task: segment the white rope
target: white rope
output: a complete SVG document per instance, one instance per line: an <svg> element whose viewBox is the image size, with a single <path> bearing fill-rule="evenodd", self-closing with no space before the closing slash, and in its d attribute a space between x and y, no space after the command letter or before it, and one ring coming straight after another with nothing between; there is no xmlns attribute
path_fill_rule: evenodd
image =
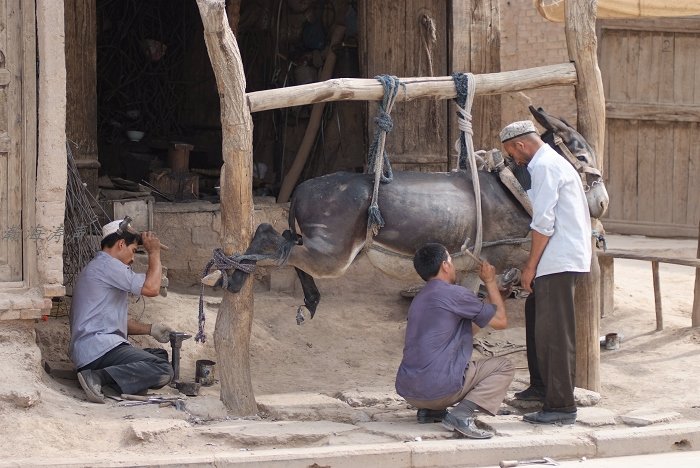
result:
<svg viewBox="0 0 700 468"><path fill-rule="evenodd" d="M467 72L467 97L465 107L461 108L458 104L458 124L460 131L464 134L468 160L472 177L476 207L476 238L474 244L473 255L479 258L482 246L483 228L480 185L473 143L473 133L471 109L475 93L475 79L473 74ZM467 238L461 248L462 251L467 250L469 238Z"/></svg>

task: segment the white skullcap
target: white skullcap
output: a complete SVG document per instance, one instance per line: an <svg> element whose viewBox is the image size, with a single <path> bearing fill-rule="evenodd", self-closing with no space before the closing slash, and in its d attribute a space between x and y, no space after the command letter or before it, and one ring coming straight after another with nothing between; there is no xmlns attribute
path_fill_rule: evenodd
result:
<svg viewBox="0 0 700 468"><path fill-rule="evenodd" d="M102 239L104 239L108 236L112 234L117 232L118 229L120 224L123 220L119 219L121 220L116 220L111 222L107 224L102 227Z"/></svg>
<svg viewBox="0 0 700 468"><path fill-rule="evenodd" d="M523 121L517 121L510 124L503 128L500 133L500 139L502 143L525 134L532 133L537 133L537 130L533 122L529 120L525 120Z"/></svg>

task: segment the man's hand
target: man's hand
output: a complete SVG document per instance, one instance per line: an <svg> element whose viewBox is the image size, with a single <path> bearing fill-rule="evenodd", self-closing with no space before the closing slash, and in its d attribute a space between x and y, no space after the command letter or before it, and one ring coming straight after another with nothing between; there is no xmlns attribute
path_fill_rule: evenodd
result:
<svg viewBox="0 0 700 468"><path fill-rule="evenodd" d="M534 280L536 272L536 268L533 268L527 265L523 269L521 275L521 285L526 292L532 293L532 284Z"/></svg>
<svg viewBox="0 0 700 468"><path fill-rule="evenodd" d="M160 251L161 246L160 241L154 232L146 231L141 234L144 249L150 254Z"/></svg>
<svg viewBox="0 0 700 468"><path fill-rule="evenodd" d="M482 259L482 262L480 271L479 276L483 283L486 284L490 282L495 281L496 277L495 271L495 267L486 260Z"/></svg>
<svg viewBox="0 0 700 468"><path fill-rule="evenodd" d="M156 339L159 343L165 343L169 342L170 338L170 334L173 330L168 326L163 324L157 323L152 323L151 328L150 335Z"/></svg>

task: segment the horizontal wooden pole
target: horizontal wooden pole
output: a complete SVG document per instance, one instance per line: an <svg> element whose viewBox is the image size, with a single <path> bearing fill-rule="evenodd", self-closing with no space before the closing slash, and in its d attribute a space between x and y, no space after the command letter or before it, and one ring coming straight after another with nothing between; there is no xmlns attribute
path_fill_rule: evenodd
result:
<svg viewBox="0 0 700 468"><path fill-rule="evenodd" d="M672 257L658 254L652 251L640 251L618 250L609 249L605 251L597 251L597 255L614 258L647 261L680 265L698 268L700 268L700 258L692 258Z"/></svg>
<svg viewBox="0 0 700 468"><path fill-rule="evenodd" d="M638 120L668 121L677 122L700 122L700 108L694 106L664 103L647 104L614 102L606 102L606 117L613 119Z"/></svg>
<svg viewBox="0 0 700 468"><path fill-rule="evenodd" d="M375 79L338 78L317 83L252 92L246 94L250 112L258 112L268 110L323 102L340 101L377 101L383 98L383 86ZM520 70L476 75L475 95L482 95L508 93L553 86L573 85L577 82L575 66L571 63L565 63ZM405 87L400 89L396 101L406 101L428 97L442 99L451 99L457 97L452 76L443 77L422 77L400 78Z"/></svg>

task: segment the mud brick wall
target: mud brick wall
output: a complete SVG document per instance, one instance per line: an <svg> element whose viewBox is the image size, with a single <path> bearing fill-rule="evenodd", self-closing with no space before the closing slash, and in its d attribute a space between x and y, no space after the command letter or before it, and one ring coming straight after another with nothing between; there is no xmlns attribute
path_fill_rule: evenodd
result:
<svg viewBox="0 0 700 468"><path fill-rule="evenodd" d="M533 6L532 1L510 0L501 2L501 71L509 71L547 65L565 63L569 61L565 34L564 23L553 23L542 18ZM573 86L554 87L520 93L502 95L502 119L504 125L515 120L530 119L531 115L527 109L528 104L543 108L549 113L558 117L563 117L572 125L576 125L576 106Z"/></svg>
<svg viewBox="0 0 700 468"><path fill-rule="evenodd" d="M171 283L178 283L187 285L198 284L204 267L211 258L214 249L220 247L221 218L220 205L206 202L194 202L190 203L157 203L154 208L154 230L163 243L169 246L169 251L162 253L162 263L168 270L168 277ZM287 228L289 204L276 204L272 197L255 198L254 226L264 222L270 223L280 233Z"/></svg>

